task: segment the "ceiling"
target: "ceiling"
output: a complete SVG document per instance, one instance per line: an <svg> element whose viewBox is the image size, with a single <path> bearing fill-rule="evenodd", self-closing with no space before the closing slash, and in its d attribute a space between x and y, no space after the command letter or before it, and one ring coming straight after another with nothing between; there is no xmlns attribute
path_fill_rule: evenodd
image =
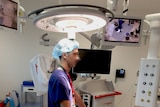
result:
<svg viewBox="0 0 160 107"><path fill-rule="evenodd" d="M106 8L107 6L107 0L20 0L20 4L25 8L27 14L32 11L35 10L39 9L43 7L54 5L63 4L90 4L99 6L104 7ZM143 18L146 16L144 15L160 12L160 8L159 3L160 5L160 0L130 0L129 3L129 8L128 6L129 11L127 13L128 16L137 16ZM114 14L117 15L122 15L123 7L123 0L118 0L118 2L117 11L113 11Z"/></svg>

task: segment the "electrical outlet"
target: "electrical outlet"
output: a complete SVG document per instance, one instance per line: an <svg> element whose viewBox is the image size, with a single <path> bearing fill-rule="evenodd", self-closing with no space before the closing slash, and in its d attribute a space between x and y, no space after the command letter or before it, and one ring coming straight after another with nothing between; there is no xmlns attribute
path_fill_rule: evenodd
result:
<svg viewBox="0 0 160 107"><path fill-rule="evenodd" d="M160 60L158 59L150 59L142 58L141 61L140 70L139 74L137 87L136 98L135 104L136 106L151 107L156 107L157 98L158 90L159 77L160 65Z"/></svg>

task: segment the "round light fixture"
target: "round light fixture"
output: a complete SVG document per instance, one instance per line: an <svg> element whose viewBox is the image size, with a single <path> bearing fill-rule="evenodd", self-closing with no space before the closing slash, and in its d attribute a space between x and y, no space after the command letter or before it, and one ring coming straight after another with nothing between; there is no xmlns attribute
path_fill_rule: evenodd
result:
<svg viewBox="0 0 160 107"><path fill-rule="evenodd" d="M28 16L29 18L35 15L33 18L33 22L37 27L46 31L59 32L67 32L65 33L72 32L82 32L94 30L98 29L106 25L107 21L108 21L108 17L107 16L109 12L111 19L112 20L114 16L112 12L109 10L108 9L97 6L80 4L69 4L71 5L65 4L67 5L59 5L47 7L31 12Z"/></svg>

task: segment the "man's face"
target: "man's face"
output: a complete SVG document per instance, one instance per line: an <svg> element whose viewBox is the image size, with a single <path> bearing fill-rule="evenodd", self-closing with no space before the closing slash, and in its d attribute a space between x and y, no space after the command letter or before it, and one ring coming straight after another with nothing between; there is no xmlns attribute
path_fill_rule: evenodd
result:
<svg viewBox="0 0 160 107"><path fill-rule="evenodd" d="M80 59L79 54L79 53L78 49L74 49L72 52L68 53L67 62L70 67L75 67L75 66Z"/></svg>

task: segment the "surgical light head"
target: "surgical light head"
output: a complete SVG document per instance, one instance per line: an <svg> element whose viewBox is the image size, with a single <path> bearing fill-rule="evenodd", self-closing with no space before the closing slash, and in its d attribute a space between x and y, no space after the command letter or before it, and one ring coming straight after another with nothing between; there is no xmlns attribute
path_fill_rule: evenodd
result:
<svg viewBox="0 0 160 107"><path fill-rule="evenodd" d="M58 59L59 59L60 55L61 57L63 52L64 53L70 52L77 48L79 48L79 44L76 40L72 40L67 38L63 38L65 39L60 40L55 46L52 53L53 58Z"/></svg>

